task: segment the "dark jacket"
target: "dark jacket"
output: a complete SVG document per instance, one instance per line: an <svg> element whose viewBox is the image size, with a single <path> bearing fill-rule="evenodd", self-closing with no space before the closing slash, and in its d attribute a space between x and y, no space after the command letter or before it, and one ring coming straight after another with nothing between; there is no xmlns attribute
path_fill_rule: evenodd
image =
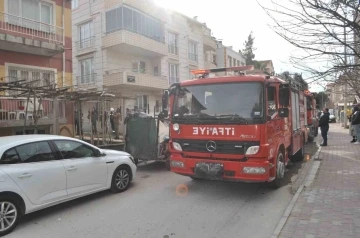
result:
<svg viewBox="0 0 360 238"><path fill-rule="evenodd" d="M321 117L319 121L319 127L327 127L329 126L329 122L330 118L329 119L330 113L326 112L328 113L324 113Z"/></svg>
<svg viewBox="0 0 360 238"><path fill-rule="evenodd" d="M350 124L355 125L356 125L360 124L360 111L356 111L352 116L352 123Z"/></svg>

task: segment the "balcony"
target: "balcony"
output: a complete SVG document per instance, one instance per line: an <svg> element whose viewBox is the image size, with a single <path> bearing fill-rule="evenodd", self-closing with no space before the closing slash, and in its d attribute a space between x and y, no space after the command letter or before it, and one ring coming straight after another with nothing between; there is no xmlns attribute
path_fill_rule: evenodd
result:
<svg viewBox="0 0 360 238"><path fill-rule="evenodd" d="M123 29L115 32L107 33L103 38L103 48L113 48L120 51L124 53L135 53L146 56L153 57L160 57L168 55L168 47L164 42L154 39Z"/></svg>
<svg viewBox="0 0 360 238"><path fill-rule="evenodd" d="M12 51L22 53L46 56L53 56L64 51L63 33L64 34L63 28L58 27L37 21L13 15L1 12L0 13L0 49L3 50Z"/></svg>
<svg viewBox="0 0 360 238"><path fill-rule="evenodd" d="M209 51L214 50L212 51L216 50L217 46L216 47L216 42L211 36L207 35L203 35L203 41L204 47L204 51Z"/></svg>
<svg viewBox="0 0 360 238"><path fill-rule="evenodd" d="M76 77L77 81L77 89L93 89L97 88L97 74L95 73L91 74L90 74L78 76Z"/></svg>
<svg viewBox="0 0 360 238"><path fill-rule="evenodd" d="M165 89L169 87L169 83L166 77L161 76L157 76L152 74L133 72L127 70L119 69L114 70L108 70L104 76L104 85L108 87L115 86L120 86L123 88L130 88L137 87L149 89Z"/></svg>
<svg viewBox="0 0 360 238"><path fill-rule="evenodd" d="M92 36L92 37L75 42L76 51L75 52L76 56L80 56L86 54L91 53L95 51L96 51L95 44L95 40L96 40L95 36Z"/></svg>
<svg viewBox="0 0 360 238"><path fill-rule="evenodd" d="M49 99L44 99L40 101L36 101L34 106L31 99L28 104L26 98L17 98L15 99L7 97L0 97L0 128L7 127L19 127L24 126L25 116L27 117L26 125L30 126L34 126L34 109L38 117L38 126L48 125L52 125L54 121L54 104L53 100ZM59 123L62 124L66 123L65 114L65 101L59 101L58 115Z"/></svg>

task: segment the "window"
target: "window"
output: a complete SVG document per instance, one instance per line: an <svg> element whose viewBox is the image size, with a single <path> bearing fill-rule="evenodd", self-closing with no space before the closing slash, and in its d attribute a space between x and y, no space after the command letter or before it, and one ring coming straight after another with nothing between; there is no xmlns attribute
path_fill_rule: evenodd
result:
<svg viewBox="0 0 360 238"><path fill-rule="evenodd" d="M43 141L45 142L37 142L26 144L19 146L16 147L5 152L1 160L1 164L10 164L23 163L44 162L49 161L56 160L56 157L48 143L49 142Z"/></svg>
<svg viewBox="0 0 360 238"><path fill-rule="evenodd" d="M80 79L81 84L85 84L94 82L95 80L94 69L94 65L93 58L86 58L88 59L80 60L80 71L81 81Z"/></svg>
<svg viewBox="0 0 360 238"><path fill-rule="evenodd" d="M133 72L146 73L146 63L142 61L133 61L132 64L132 70Z"/></svg>
<svg viewBox="0 0 360 238"><path fill-rule="evenodd" d="M235 58L233 58L233 66L236 66L236 62L237 62Z"/></svg>
<svg viewBox="0 0 360 238"><path fill-rule="evenodd" d="M38 80L38 82L34 82L33 85L42 86L49 86L55 84L55 74L54 70L42 70L30 68L23 67L9 66L8 69L8 76L9 82L14 82L22 80L28 81L33 81Z"/></svg>
<svg viewBox="0 0 360 238"><path fill-rule="evenodd" d="M91 157L95 155L94 150L90 147L86 145L79 142L74 141L62 140L56 140L54 142L61 154L64 160L65 159L73 159Z"/></svg>
<svg viewBox="0 0 360 238"><path fill-rule="evenodd" d="M126 6L123 6L106 12L106 32L108 33L119 30L126 29L131 31L148 37L153 39L157 41L164 42L164 24L160 21L142 13L136 10Z"/></svg>
<svg viewBox="0 0 360 238"><path fill-rule="evenodd" d="M146 111L148 107L148 96L146 95L139 95L138 97L137 95L136 104L136 105L138 108L139 109L145 112L146 112Z"/></svg>
<svg viewBox="0 0 360 238"><path fill-rule="evenodd" d="M168 52L171 54L178 55L178 36L176 34L169 32L168 35Z"/></svg>
<svg viewBox="0 0 360 238"><path fill-rule="evenodd" d="M72 7L72 9L78 8L79 6L79 0L73 0L71 1Z"/></svg>
<svg viewBox="0 0 360 238"><path fill-rule="evenodd" d="M228 63L229 67L230 67L234 66L232 64L232 57L228 56Z"/></svg>
<svg viewBox="0 0 360 238"><path fill-rule="evenodd" d="M92 21L90 21L79 26L79 46L78 46L80 49L87 48L92 46L94 42L93 41L93 25Z"/></svg>
<svg viewBox="0 0 360 238"><path fill-rule="evenodd" d="M9 150L3 154L2 158L1 159L0 164L15 164L19 162L21 162L21 161L15 149L11 149Z"/></svg>
<svg viewBox="0 0 360 238"><path fill-rule="evenodd" d="M197 50L197 44L195 42L189 41L189 60L193 61L197 61L197 55L198 57Z"/></svg>
<svg viewBox="0 0 360 238"><path fill-rule="evenodd" d="M8 8L8 13L17 17L9 16L8 21L12 24L19 25L23 27L49 32L54 30L52 28L50 25L53 25L53 18L54 20L53 11L53 5L45 1L23 0L7 0ZM46 24L40 24L44 22Z"/></svg>
<svg viewBox="0 0 360 238"><path fill-rule="evenodd" d="M159 100L156 100L155 107L155 111L156 113L160 112L160 104Z"/></svg>
<svg viewBox="0 0 360 238"><path fill-rule="evenodd" d="M241 61L237 60L237 66L240 66L240 62Z"/></svg>
<svg viewBox="0 0 360 238"><path fill-rule="evenodd" d="M276 88L274 87L268 87L267 91L268 105L268 116L269 116L273 117L277 111L276 93Z"/></svg>
<svg viewBox="0 0 360 238"><path fill-rule="evenodd" d="M178 73L178 65L176 64L169 64L169 83L171 86L174 82L175 83L179 82Z"/></svg>
<svg viewBox="0 0 360 238"><path fill-rule="evenodd" d="M159 76L159 68L160 67L156 66L154 68L154 76Z"/></svg>

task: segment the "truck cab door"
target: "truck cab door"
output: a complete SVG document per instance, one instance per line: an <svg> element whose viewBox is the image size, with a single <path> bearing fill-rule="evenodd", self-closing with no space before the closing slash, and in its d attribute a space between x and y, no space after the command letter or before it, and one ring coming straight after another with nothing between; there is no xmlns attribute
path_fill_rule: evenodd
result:
<svg viewBox="0 0 360 238"><path fill-rule="evenodd" d="M282 133L281 123L281 119L278 115L278 93L278 89L274 86L268 86L267 89L267 108L266 106L267 112L267 120L266 124L267 130L267 141L270 146L270 149L273 149L275 152L277 148L276 148L279 135Z"/></svg>

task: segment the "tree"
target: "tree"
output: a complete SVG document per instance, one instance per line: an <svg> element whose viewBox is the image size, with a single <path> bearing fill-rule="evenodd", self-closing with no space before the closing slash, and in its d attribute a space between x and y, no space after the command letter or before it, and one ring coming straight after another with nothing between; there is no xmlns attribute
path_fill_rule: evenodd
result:
<svg viewBox="0 0 360 238"><path fill-rule="evenodd" d="M246 65L253 65L253 59L255 58L255 54L254 53L256 50L256 48L254 48L254 43L255 37L254 39L253 34L252 31L249 35L247 40L245 41L244 46L245 47L242 51L242 53L244 56L246 60Z"/></svg>
<svg viewBox="0 0 360 238"><path fill-rule="evenodd" d="M316 103L318 106L318 108L322 110L323 109L326 107L328 100L328 94L327 96L326 92L319 92L318 94L317 92L315 99L316 97Z"/></svg>
<svg viewBox="0 0 360 238"><path fill-rule="evenodd" d="M303 71L310 73L312 81L323 80L347 85L351 87L358 96L360 96L360 85L359 81L360 69L359 35L360 31L360 25L359 8L360 2L356 0L290 0L286 1L280 0L271 0L272 6L266 7L260 4L266 12L274 21L272 28L278 35L300 50L298 54L291 57L291 62L298 68Z"/></svg>

